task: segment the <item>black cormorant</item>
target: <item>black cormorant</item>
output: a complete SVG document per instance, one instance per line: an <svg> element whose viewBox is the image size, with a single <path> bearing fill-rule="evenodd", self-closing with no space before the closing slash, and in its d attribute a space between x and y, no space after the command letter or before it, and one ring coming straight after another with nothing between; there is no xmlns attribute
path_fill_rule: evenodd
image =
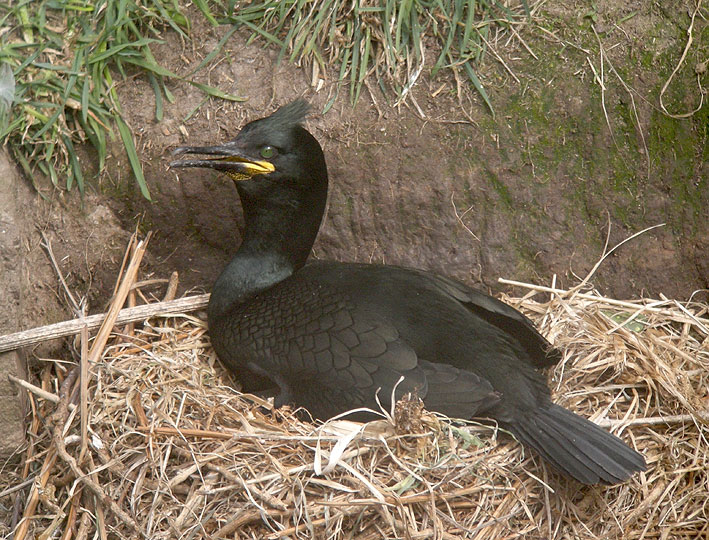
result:
<svg viewBox="0 0 709 540"><path fill-rule="evenodd" d="M266 117L246 124L233 141L218 146L178 148L175 154L201 154L209 157L171 162L172 167L204 167L224 172L234 180L244 211L245 233L237 253L215 283L207 312L212 343L221 361L238 376L247 392L267 382L278 387L275 405L296 404L322 420L359 406L378 410L375 394L387 408L395 385L397 398L409 391L419 396L428 408L455 418L490 417L563 472L583 483L619 483L646 467L643 457L597 425L553 403L541 369L554 365L561 357L522 314L504 303L453 280L429 272L392 266L318 261L305 265L325 211L328 183L326 162L318 141L301 125L309 107L304 100L296 100Z"/></svg>

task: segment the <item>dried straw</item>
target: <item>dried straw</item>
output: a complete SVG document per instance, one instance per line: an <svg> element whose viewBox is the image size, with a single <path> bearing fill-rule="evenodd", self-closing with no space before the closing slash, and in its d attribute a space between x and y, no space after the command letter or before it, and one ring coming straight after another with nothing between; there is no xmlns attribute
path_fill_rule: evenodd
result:
<svg viewBox="0 0 709 540"><path fill-rule="evenodd" d="M604 298L589 287L568 291L552 289L543 302L534 286L519 284L530 291L523 298L503 298L529 315L563 352L563 360L550 376L557 402L612 429L645 456L649 470L618 487L586 487L562 478L505 434L474 424L463 427L423 411L415 399L399 403L394 414L366 426L344 421L316 425L299 420L290 409L273 411L263 399L238 393L232 380L215 359L202 319L189 315L153 317L127 334L113 334L99 352L90 347L85 409L88 442L82 453L81 408L74 381L79 368L67 374L57 365L53 368L63 381L56 402L37 397L33 420L37 434L26 456L35 484L6 495L19 497L25 518L15 530L15 539L36 538L215 538L469 538L479 540L505 538L700 538L709 531L708 419L709 357L709 306L662 299L622 303ZM22 472L11 471L9 486L22 483ZM51 385L41 384L43 390L52 395Z"/></svg>

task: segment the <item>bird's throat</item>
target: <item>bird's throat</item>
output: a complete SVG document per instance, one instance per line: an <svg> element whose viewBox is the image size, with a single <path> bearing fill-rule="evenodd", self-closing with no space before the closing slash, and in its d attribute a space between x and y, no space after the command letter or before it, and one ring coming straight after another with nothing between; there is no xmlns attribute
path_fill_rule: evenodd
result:
<svg viewBox="0 0 709 540"><path fill-rule="evenodd" d="M213 288L208 309L208 316L210 321L220 318L228 313L236 306L246 302L255 295L292 275L294 268L286 261L274 254L260 254L255 256L239 251L218 278Z"/></svg>
<svg viewBox="0 0 709 540"><path fill-rule="evenodd" d="M209 320L226 314L236 306L245 302L262 291L289 277L304 265L317 235L324 210L324 197L291 197L286 204L271 200L268 205L261 201L255 201L240 189L245 221L245 232L243 240L235 256L217 280L213 288L209 306Z"/></svg>

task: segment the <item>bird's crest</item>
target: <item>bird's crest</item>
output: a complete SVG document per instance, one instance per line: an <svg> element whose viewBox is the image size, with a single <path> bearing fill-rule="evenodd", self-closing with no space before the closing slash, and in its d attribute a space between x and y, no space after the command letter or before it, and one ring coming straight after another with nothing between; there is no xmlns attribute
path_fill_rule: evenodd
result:
<svg viewBox="0 0 709 540"><path fill-rule="evenodd" d="M311 107L305 99L300 98L282 106L264 120L267 120L269 124L277 125L282 128L291 127L302 124Z"/></svg>

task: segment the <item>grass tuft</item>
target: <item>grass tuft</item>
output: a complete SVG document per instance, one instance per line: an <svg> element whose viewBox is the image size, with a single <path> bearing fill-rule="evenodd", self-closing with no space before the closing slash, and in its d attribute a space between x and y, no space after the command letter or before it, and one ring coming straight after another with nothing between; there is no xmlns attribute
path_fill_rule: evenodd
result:
<svg viewBox="0 0 709 540"><path fill-rule="evenodd" d="M162 117L164 99L175 100L165 85L165 80L179 76L159 65L151 51L151 45L161 42L159 33L166 27L184 35L191 27L175 0L103 0L99 2L84 0L26 0L22 2L0 5L0 24L6 31L0 34L0 66L10 66L15 85L13 110L6 124L0 123L0 142L7 144L14 157L34 184L37 169L49 177L54 185L70 190L75 184L83 194L85 186L83 170L74 148L77 143L89 142L97 152L100 171L105 164L108 140L116 140L116 129L126 151L132 171L143 195L150 200L150 194L137 153L132 132L121 116L121 109L115 86L114 75L124 77L138 73L146 76L154 91L157 121ZM239 99L209 86L193 83L209 95L235 100ZM215 20L204 2L198 6L209 20Z"/></svg>
<svg viewBox="0 0 709 540"><path fill-rule="evenodd" d="M156 62L150 47L161 42L161 32L167 28L186 36L191 25L176 0L25 0L0 6L0 143L6 143L28 177L34 180L39 170L56 186L70 190L75 184L83 194L86 176L73 148L78 144L88 142L96 149L100 171L105 163L109 140L122 141L133 173L143 195L151 199L129 125L123 120L114 77L139 74L147 78L154 92L156 121L162 119L165 101L175 101L164 81L179 76ZM494 115L492 105L474 66L484 55L491 31L518 22L531 13L525 0L512 8L494 0L393 0L352 2L341 0L301 0L212 3L197 0L193 3L211 25L225 22L233 25L218 45L188 77L215 59L230 36L240 27L247 27L254 38L280 48L280 58L295 62L305 59L316 63L322 73L329 71L328 66L338 66L338 83L349 83L350 100L356 103L364 83L373 76L389 99L392 88L397 101L405 97L425 67L427 48L435 50L437 57L430 70L433 77L441 70L452 70L468 78ZM212 87L187 80L210 96L233 100L241 100Z"/></svg>
<svg viewBox="0 0 709 540"><path fill-rule="evenodd" d="M306 59L316 62L321 72L326 72L328 65L340 65L339 83L349 82L351 102L356 102L366 79L373 75L383 89L386 85L395 91L397 99L401 99L411 87L421 72L425 61L425 44L432 39L437 44L433 48L440 51L431 72L435 76L440 69L462 70L493 113L492 106L474 67L485 53L487 36L493 27L505 27L531 14L526 0L511 8L493 0L393 0L352 2L343 0L299 0L279 1L267 0L239 8L232 7L233 11L228 20L235 24L242 24L252 29L254 38L259 36L281 48L280 57L295 61Z"/></svg>

